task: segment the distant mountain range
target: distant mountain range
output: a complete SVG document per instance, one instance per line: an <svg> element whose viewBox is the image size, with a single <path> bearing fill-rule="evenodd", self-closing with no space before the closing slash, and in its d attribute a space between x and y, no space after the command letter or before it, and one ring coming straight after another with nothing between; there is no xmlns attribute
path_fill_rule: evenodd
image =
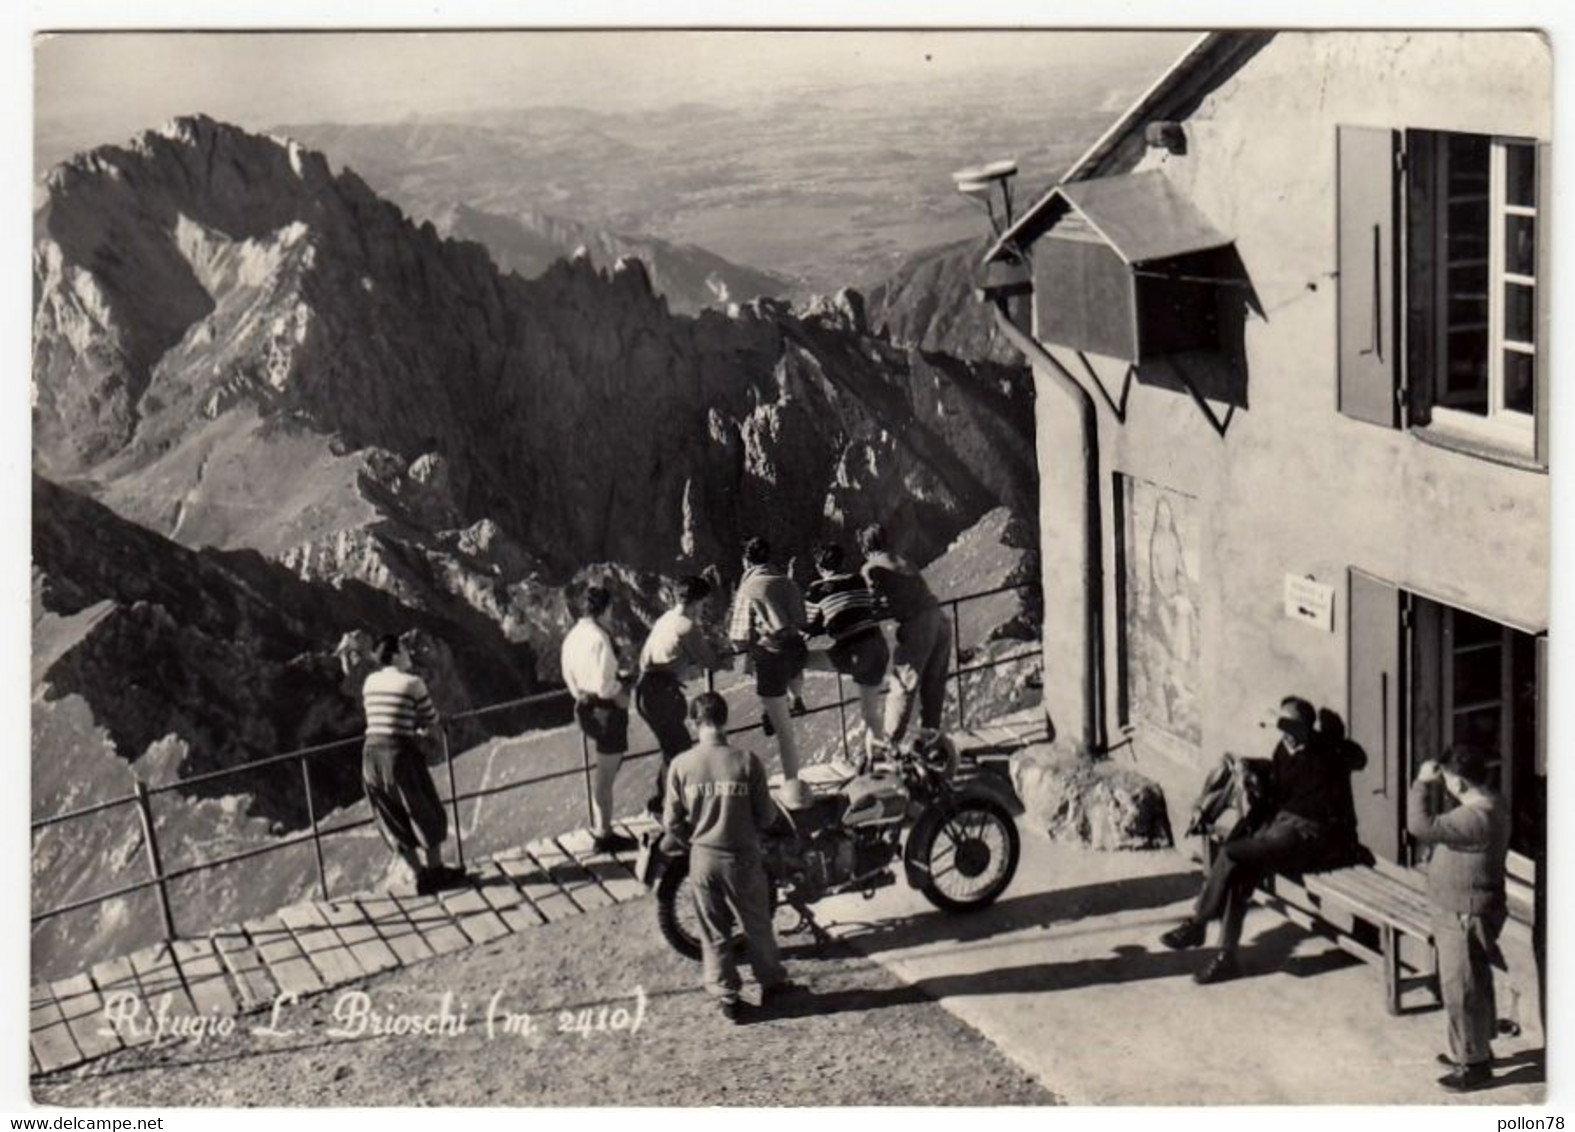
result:
<svg viewBox="0 0 1575 1132"><path fill-rule="evenodd" d="M1061 83L1018 89L989 74L940 86L847 87L828 102L812 96L652 107L615 113L560 106L427 117L375 123L292 122L273 129L327 155L335 166L351 169L415 218L439 221L457 202L484 214L516 218L540 213L616 233L706 249L723 259L790 281L791 290L770 292L791 299L879 285L920 250L982 237L988 225L982 210L956 193L949 173L960 167L1002 157L1017 159L1024 199L1050 183L1106 128L1119 108L1151 76L1141 70L1115 74L1066 59L1055 64Z"/></svg>
<svg viewBox="0 0 1575 1132"><path fill-rule="evenodd" d="M692 315L707 307L747 302L757 298L786 296L793 290L793 282L784 277L734 264L702 248L691 245L677 245L653 237L615 234L585 223L529 209L508 215L484 212L459 202L438 210L430 219L443 236L482 244L500 268L530 279L542 275L558 260L582 256L598 267L613 268L621 258L638 258L646 268L653 290L667 299L672 311Z"/></svg>

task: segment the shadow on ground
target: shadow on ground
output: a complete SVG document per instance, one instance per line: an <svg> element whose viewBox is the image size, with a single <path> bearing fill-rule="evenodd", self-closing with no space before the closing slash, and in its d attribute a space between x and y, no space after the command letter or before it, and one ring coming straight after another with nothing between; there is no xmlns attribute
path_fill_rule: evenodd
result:
<svg viewBox="0 0 1575 1132"><path fill-rule="evenodd" d="M1002 900L974 914L947 914L936 911L863 925L846 937L865 953L904 949L939 942L973 942L1028 928L1044 928L1073 924L1085 919L1167 906L1196 896L1201 876L1195 872L1179 872L1109 881L1021 895Z"/></svg>
<svg viewBox="0 0 1575 1132"><path fill-rule="evenodd" d="M912 984L875 991L838 992L802 995L790 1008L795 1015L878 1009L932 999L985 995L1013 995L1072 990L1098 985L1116 985L1154 979L1186 977L1200 968L1208 952L1169 951L1156 944L1152 950L1134 945L1118 945L1105 957L1045 962L922 979ZM1283 973L1306 979L1361 962L1335 949L1308 956L1291 954L1305 934L1293 925L1283 924L1260 934L1251 946L1241 949L1242 979ZM950 921L938 914L920 917L900 927L917 933L937 919L942 920L935 938L956 938L944 929Z"/></svg>

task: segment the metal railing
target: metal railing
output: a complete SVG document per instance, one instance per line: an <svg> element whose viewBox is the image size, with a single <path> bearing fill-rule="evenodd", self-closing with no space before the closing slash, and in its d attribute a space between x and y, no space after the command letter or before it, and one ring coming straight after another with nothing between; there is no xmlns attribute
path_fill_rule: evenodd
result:
<svg viewBox="0 0 1575 1132"><path fill-rule="evenodd" d="M139 820L150 877L31 914L31 925L149 889L155 890L166 940L178 937L169 891L171 882L308 843L312 844L319 890L324 900L331 898L322 840L375 824L372 816L320 826L311 772L312 761L329 753L362 745L364 735L342 738L195 775L153 787L135 779L132 793L32 821L31 832L93 817L121 807L134 806ZM292 762L299 766L306 803L307 830L227 855L209 859L165 871L152 806L154 797ZM591 812L593 763L587 738L580 730L582 765L478 787L464 794L458 793L448 724L528 706L565 701L570 694L564 688L465 710L442 717L439 734L449 793L442 801L449 807L456 854L461 868L465 863L459 804L577 775L583 775L588 816ZM962 604L1028 588L1038 583L1019 582L941 600L953 620L953 663L950 675L955 687L957 728L966 726L964 676L1040 656L1036 646L965 667L958 612ZM849 757L846 708L859 698L846 696L843 673L836 674L837 700L808 707L801 717L838 710L844 758ZM659 747L624 754L624 763L660 755ZM727 729L730 736L764 729L762 721ZM715 671L707 671L707 689L714 690Z"/></svg>

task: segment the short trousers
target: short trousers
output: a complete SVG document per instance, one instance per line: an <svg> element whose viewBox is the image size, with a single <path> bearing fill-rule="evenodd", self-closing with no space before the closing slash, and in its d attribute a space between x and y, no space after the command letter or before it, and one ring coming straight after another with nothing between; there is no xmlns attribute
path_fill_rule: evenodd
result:
<svg viewBox="0 0 1575 1132"><path fill-rule="evenodd" d="M613 701L596 697L590 697L575 704L575 718L584 733L592 742L599 755L622 755L628 751L628 731L629 715L627 709Z"/></svg>
<svg viewBox="0 0 1575 1132"><path fill-rule="evenodd" d="M878 629L871 629L834 644L827 653L837 670L853 679L856 684L867 687L877 687L885 681L889 660L889 650L883 633Z"/></svg>
<svg viewBox="0 0 1575 1132"><path fill-rule="evenodd" d="M773 650L757 647L753 650L752 657L755 669L757 694L763 698L775 698L787 695L789 684L804 672L807 660L807 647L801 638L797 642L778 650Z"/></svg>

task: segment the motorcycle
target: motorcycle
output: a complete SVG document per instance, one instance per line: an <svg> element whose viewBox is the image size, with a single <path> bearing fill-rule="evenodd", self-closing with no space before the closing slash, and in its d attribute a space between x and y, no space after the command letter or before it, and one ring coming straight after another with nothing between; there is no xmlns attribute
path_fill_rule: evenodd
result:
<svg viewBox="0 0 1575 1132"><path fill-rule="evenodd" d="M822 943L826 938L815 920L810 906L828 896L856 891L870 898L876 890L896 883L898 860L907 883L948 914L975 911L995 901L1013 880L1020 856L1020 839L1014 818L1024 810L1004 776L976 764L962 765L955 747L943 733L925 733L909 748L890 752L890 759L857 771L830 789L811 794L806 805L790 807L776 794L777 820L762 834L762 857L774 911L786 905L799 917L782 935L809 929ZM646 833L637 863L637 876L655 891L657 924L663 937L679 954L698 961L701 951L689 876L688 850L657 829Z"/></svg>

